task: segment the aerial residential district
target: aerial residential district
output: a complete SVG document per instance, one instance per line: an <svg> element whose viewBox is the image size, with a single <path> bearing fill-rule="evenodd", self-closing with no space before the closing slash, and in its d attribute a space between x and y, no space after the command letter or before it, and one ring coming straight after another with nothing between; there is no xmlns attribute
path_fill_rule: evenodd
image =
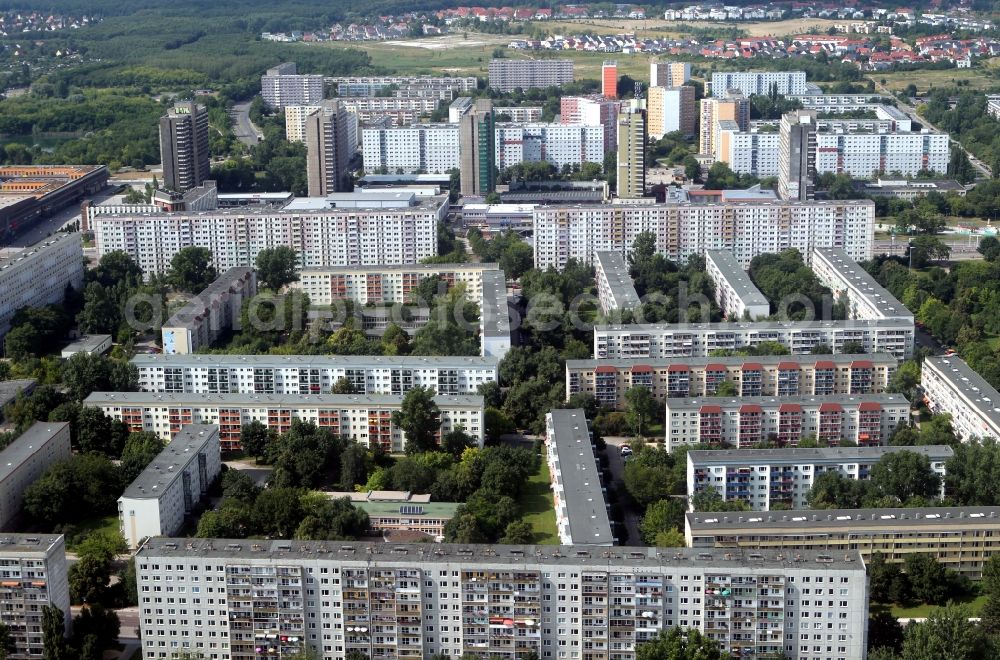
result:
<svg viewBox="0 0 1000 660"><path fill-rule="evenodd" d="M1000 657L1000 6L977 0L934 0L913 5L791 2L692 5L599 3L467 6L437 0L358 2L181 1L160 7L103 0L0 3L0 660L750 660L986 660Z"/></svg>

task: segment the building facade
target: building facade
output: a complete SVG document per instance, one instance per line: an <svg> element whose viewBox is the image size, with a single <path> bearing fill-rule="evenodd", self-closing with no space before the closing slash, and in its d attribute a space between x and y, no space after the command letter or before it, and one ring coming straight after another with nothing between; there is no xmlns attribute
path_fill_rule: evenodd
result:
<svg viewBox="0 0 1000 660"><path fill-rule="evenodd" d="M303 290L309 296L311 304L327 306L342 300L352 300L363 305L394 303L414 304L420 302L413 298L421 282L427 278L440 278L448 288L458 285L464 286L467 297L472 301L481 300L483 293L483 276L487 271L498 270L498 264L480 262L475 263L382 265L363 267L320 267L301 269L299 281L292 285ZM421 301L429 307L431 301Z"/></svg>
<svg viewBox="0 0 1000 660"><path fill-rule="evenodd" d="M288 105L313 105L319 103L324 97L324 81L323 76L314 74L297 74L297 68L295 63L288 62L267 70L261 78L261 95L265 103L272 108L281 109Z"/></svg>
<svg viewBox="0 0 1000 660"><path fill-rule="evenodd" d="M946 472L946 461L955 454L950 446L936 446L894 447L884 446L775 449L706 450L692 450L687 453L687 479L689 500L697 493L713 489L726 500L740 500L745 502L755 511L767 511L778 505L786 509L808 509L807 497L817 478L825 472L835 472L852 480L868 480L873 466L886 455L906 451L926 457L933 472L941 478L940 497L944 497L944 479Z"/></svg>
<svg viewBox="0 0 1000 660"><path fill-rule="evenodd" d="M439 395L473 395L481 384L496 381L498 376L498 359L483 357L357 356L280 356L256 355L156 355L138 354L132 360L138 371L140 390L147 392L168 393L243 394L316 394L329 393L335 384L345 378L356 393L402 395L415 386L432 387Z"/></svg>
<svg viewBox="0 0 1000 660"><path fill-rule="evenodd" d="M604 152L614 152L617 148L617 128L620 105L619 101L596 96L563 96L560 100L560 109L559 122L565 124L580 124L588 126L601 126L604 131Z"/></svg>
<svg viewBox="0 0 1000 660"><path fill-rule="evenodd" d="M192 299L165 322L161 330L163 354L193 354L200 348L209 346L225 331L239 327L243 304L257 294L256 274L252 268L232 268L225 272L207 288Z"/></svg>
<svg viewBox="0 0 1000 660"><path fill-rule="evenodd" d="M810 355L637 359L566 360L566 399L577 393L592 394L600 404L619 409L625 409L625 392L633 387L645 387L659 403L671 398L712 396L721 382L732 382L740 396L764 396L793 397L872 394L884 392L897 366L897 358L885 353L869 355Z"/></svg>
<svg viewBox="0 0 1000 660"><path fill-rule="evenodd" d="M910 403L899 394L869 394L856 396L838 395L787 399L775 397L721 397L668 399L666 403L666 447L668 451L683 445L703 445L749 449L762 442L774 442L784 447L795 447L802 438L813 437L821 444L836 446L844 439L862 447L883 445L899 423L909 421Z"/></svg>
<svg viewBox="0 0 1000 660"><path fill-rule="evenodd" d="M770 315L769 301L757 288L731 252L723 250L710 250L705 253L706 261L706 272L714 284L716 302L729 320L755 320L765 318Z"/></svg>
<svg viewBox="0 0 1000 660"><path fill-rule="evenodd" d="M817 166L816 112L812 111L795 111L782 116L779 129L778 169L778 192L782 199L797 201L807 201L815 198L814 182Z"/></svg>
<svg viewBox="0 0 1000 660"><path fill-rule="evenodd" d="M617 197L626 199L639 198L645 196L645 167L646 121L645 112L639 109L619 114L617 132Z"/></svg>
<svg viewBox="0 0 1000 660"><path fill-rule="evenodd" d="M525 162L547 162L560 170L566 165L578 167L587 162L602 164L605 153L605 131L602 125L547 123L509 124L497 124L495 134L495 164L500 170Z"/></svg>
<svg viewBox="0 0 1000 660"><path fill-rule="evenodd" d="M770 201L727 203L610 204L581 206L558 205L540 206L534 209L533 247L536 267L562 269L570 258L589 264L594 264L594 254L599 251L613 251L629 255L636 236L646 231L655 234L657 251L675 261L683 262L690 256L712 250L730 250L742 266L747 267L754 256L794 247L804 254L815 247L842 247L853 260L863 260L872 258L875 206L869 199L800 203ZM631 186L619 177L619 185Z"/></svg>
<svg viewBox="0 0 1000 660"><path fill-rule="evenodd" d="M392 86L403 87L415 86L426 87L443 87L452 89L457 92L469 92L477 90L477 80L475 76L458 77L450 76L342 76L326 77L324 82L336 87L338 96L373 96L382 89Z"/></svg>
<svg viewBox="0 0 1000 660"><path fill-rule="evenodd" d="M221 466L219 428L214 426L192 424L183 427L164 448L160 453L126 489L118 501L119 529L130 548L138 548L144 538L174 535L181 531L186 517L193 513L219 473Z"/></svg>
<svg viewBox="0 0 1000 660"><path fill-rule="evenodd" d="M352 650L373 657L418 659L438 655L513 658L532 652L543 658L634 660L636 646L673 627L698 629L720 645L724 653L760 656L784 654L793 660L862 660L865 656L868 597L866 569L858 554L801 553L798 557L788 554L631 548L619 550L570 546L526 546L390 545L371 552L367 543L154 538L136 553L143 658L165 658L183 650L239 660L292 654L308 646L326 660L343 660ZM189 592L175 592L178 607L191 612L172 628L155 618L157 588L196 584L212 586L225 609ZM818 600L804 590L833 588L837 596ZM270 617L254 616L255 604L276 614ZM579 609L577 617L568 616L571 606ZM741 628L728 624L739 619Z"/></svg>
<svg viewBox="0 0 1000 660"><path fill-rule="evenodd" d="M686 137L694 136L696 127L696 103L694 87L684 85L676 87L650 87L647 93L647 101L648 137L652 140L658 140L668 133L680 131Z"/></svg>
<svg viewBox="0 0 1000 660"><path fill-rule="evenodd" d="M0 259L0 337L10 330L11 321L18 310L28 306L61 305L65 298L67 285L82 292L84 265L81 235L77 233L57 233L40 243Z"/></svg>
<svg viewBox="0 0 1000 660"><path fill-rule="evenodd" d="M691 64L688 62L665 62L654 60L650 62L650 76L649 87L679 87L684 85L691 79Z"/></svg>
<svg viewBox="0 0 1000 660"><path fill-rule="evenodd" d="M64 612L65 636L72 634L72 622L64 536L57 535L4 534L0 541L0 622L8 628L16 650L8 656L11 660L26 660L45 657L42 622L44 607L52 604Z"/></svg>
<svg viewBox="0 0 1000 660"><path fill-rule="evenodd" d="M489 87L501 92L511 92L517 89L556 87L572 82L574 78L574 66L572 60L552 59L536 60L504 59L492 59L488 65Z"/></svg>
<svg viewBox="0 0 1000 660"><path fill-rule="evenodd" d="M555 509L557 526L561 544L576 546L613 546L615 542L599 466L595 453L592 437L584 411L580 409L554 409L546 415L546 459L548 464Z"/></svg>
<svg viewBox="0 0 1000 660"><path fill-rule="evenodd" d="M164 187L170 190L182 192L198 187L210 177L209 126L208 112L205 107L193 102L178 103L161 118L159 125L159 138Z"/></svg>
<svg viewBox="0 0 1000 660"><path fill-rule="evenodd" d="M801 95L806 93L806 73L802 71L774 71L756 72L713 72L711 80L711 91L713 96L720 96L723 92L733 89L739 90L744 96L749 97L753 95L767 95L775 92L780 95Z"/></svg>
<svg viewBox="0 0 1000 660"><path fill-rule="evenodd" d="M750 104L748 96L735 89L716 92L714 96L702 99L700 103L699 142L699 149L700 153L709 155L718 153L718 138L719 122L726 121L735 121L738 130L744 131L749 128L750 114Z"/></svg>
<svg viewBox="0 0 1000 660"><path fill-rule="evenodd" d="M405 434L392 422L392 413L399 410L403 397L392 395L341 395L319 394L302 395L230 394L177 394L94 392L86 398L83 405L101 409L108 415L126 423L131 431L151 431L168 440L188 424L209 424L219 426L222 451L239 450L242 425L256 420L279 433L288 432L294 419L309 422L345 438L353 438L369 448L380 446L387 451L397 453L405 450ZM466 396L435 396L435 403L440 408L441 435L460 426L481 445L483 438L483 397Z"/></svg>
<svg viewBox="0 0 1000 660"><path fill-rule="evenodd" d="M460 185L462 196L485 196L494 191L496 184L496 128L495 115L492 103L489 99L476 99L472 108L461 116L459 124Z"/></svg>
<svg viewBox="0 0 1000 660"><path fill-rule="evenodd" d="M887 290L883 287L862 267L840 248L816 248L809 253L808 258L810 267L822 284L830 289L835 297L846 298L849 318L856 319L885 319L890 318L913 319L913 314Z"/></svg>
<svg viewBox="0 0 1000 660"><path fill-rule="evenodd" d="M24 492L34 483L53 465L64 460L68 460L72 455L69 424L62 422L35 422L32 426L0 451L0 530L11 530L19 519L22 509Z"/></svg>
<svg viewBox="0 0 1000 660"><path fill-rule="evenodd" d="M365 171L373 173L384 171L424 172L434 174L446 173L460 167L459 125L455 124L420 124L407 127L385 128L365 128L362 132L362 147Z"/></svg>
<svg viewBox="0 0 1000 660"><path fill-rule="evenodd" d="M787 347L793 355L809 354L818 345L829 347L835 353L842 353L847 342L860 344L866 353L888 353L899 359L906 359L912 355L914 347L914 324L904 319L867 320L735 323L595 325L594 356L599 359L661 358L682 357L706 357L714 350L756 346L763 342L777 342Z"/></svg>
<svg viewBox="0 0 1000 660"><path fill-rule="evenodd" d="M369 209L333 208L292 212L278 209L256 208L229 209L202 213L166 213L119 216L98 216L93 223L98 255L117 250L126 251L147 274L168 272L173 255L185 247L198 246L211 250L213 263L220 272L235 267L252 267L259 252L265 248L286 245L297 251L300 267L396 264L415 263L437 253L436 226L447 214L447 197L436 197L423 200L411 207ZM81 258L73 264L82 277Z"/></svg>
<svg viewBox="0 0 1000 660"><path fill-rule="evenodd" d="M350 114L339 101L334 100L322 103L319 109L315 110L306 116L304 133L307 150L307 171L308 193L310 197L322 197L332 193L350 191L349 176L350 162L356 148L356 130L353 146L350 142Z"/></svg>
<svg viewBox="0 0 1000 660"><path fill-rule="evenodd" d="M608 315L617 310L632 310L641 303L632 281L628 264L620 253L614 252L597 252L595 256L595 275L602 314Z"/></svg>
<svg viewBox="0 0 1000 660"><path fill-rule="evenodd" d="M989 438L1000 440L1000 393L962 359L955 355L943 357L939 356L925 358L921 370L921 387L924 397L931 411L938 414L946 413L952 416L952 425L956 433L966 442Z"/></svg>
<svg viewBox="0 0 1000 660"><path fill-rule="evenodd" d="M604 98L615 99L618 97L617 85L618 81L618 70L616 61L605 61L602 65L601 77L602 89L601 93Z"/></svg>

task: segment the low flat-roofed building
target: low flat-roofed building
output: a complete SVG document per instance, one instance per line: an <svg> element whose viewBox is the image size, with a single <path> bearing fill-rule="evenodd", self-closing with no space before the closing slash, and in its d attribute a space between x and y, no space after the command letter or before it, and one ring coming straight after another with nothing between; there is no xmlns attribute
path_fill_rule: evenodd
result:
<svg viewBox="0 0 1000 660"><path fill-rule="evenodd" d="M18 394L28 395L33 391L37 381L34 379L16 379L14 380L0 381L0 412L9 403L15 400Z"/></svg>
<svg viewBox="0 0 1000 660"><path fill-rule="evenodd" d="M217 193L218 208L264 207L282 208L294 199L294 195L290 192L270 192L266 193Z"/></svg>
<svg viewBox="0 0 1000 660"><path fill-rule="evenodd" d="M475 394L480 384L498 381L498 359L494 357L462 356L365 356L201 354L179 355L136 354L131 361L138 371L139 389L148 392L226 394L230 393L261 394L327 394L340 379L347 380L355 392L361 394L404 394L415 386L431 387L440 395Z"/></svg>
<svg viewBox="0 0 1000 660"><path fill-rule="evenodd" d="M899 199L910 201L921 198L932 192L943 194L955 194L962 197L966 196L967 190L960 182L953 180L897 179L888 179L878 178L875 182L859 181L854 183L855 189L871 197L881 197Z"/></svg>
<svg viewBox="0 0 1000 660"><path fill-rule="evenodd" d="M45 657L42 608L49 605L57 607L64 612L64 635L69 636L72 631L68 574L64 536L52 534L5 534L0 537L0 564L4 573L0 579L0 622L8 628L16 650L8 656L13 660Z"/></svg>
<svg viewBox="0 0 1000 660"><path fill-rule="evenodd" d="M715 301L729 320L754 320L768 317L770 313L769 301L754 284L730 251L722 250L711 250L706 252L706 271L715 286Z"/></svg>
<svg viewBox="0 0 1000 660"><path fill-rule="evenodd" d="M34 483L53 465L61 461L69 459L72 455L69 424L64 422L35 422L32 426L0 451L0 530L8 530L19 519L25 490Z"/></svg>
<svg viewBox="0 0 1000 660"><path fill-rule="evenodd" d="M816 248L809 253L809 265L821 283L831 289L835 297L846 296L849 318L862 320L875 319L908 319L912 322L913 314L887 290L883 287L862 267L839 248Z"/></svg>
<svg viewBox="0 0 1000 660"><path fill-rule="evenodd" d="M370 531L381 534L388 539L401 532L417 532L433 540L439 541L443 540L445 526L454 516L460 504L453 502L432 502L430 496L425 494L414 494L407 491L369 491L367 492L324 492L330 499L348 498L352 504L368 514Z"/></svg>
<svg viewBox="0 0 1000 660"><path fill-rule="evenodd" d="M517 232L526 232L531 230L533 221L533 210L537 204L512 204L508 203L492 204L468 203L461 206L463 224L467 227L474 227L491 232L500 232L510 230Z"/></svg>
<svg viewBox="0 0 1000 660"><path fill-rule="evenodd" d="M109 175L107 167L103 165L9 165L0 167L0 234L16 235L34 226L37 221L43 217L73 203L79 202L86 196L97 192L106 187Z"/></svg>
<svg viewBox="0 0 1000 660"><path fill-rule="evenodd" d="M855 480L869 480L871 468L885 455L906 450L926 457L933 472L941 477L940 497L944 497L944 479L946 472L946 461L954 455L953 448L945 445L925 446L894 446L716 450L692 450L687 453L687 481L689 498L710 488L716 490L726 501L736 499L747 502L754 511L767 511L776 505L794 509L807 507L807 496L817 477L826 472L833 471Z"/></svg>
<svg viewBox="0 0 1000 660"><path fill-rule="evenodd" d="M1000 551L1000 507L916 507L908 508L794 510L753 513L741 512L686 513L685 532L687 544L693 549L725 549L743 553L750 551L781 552L787 556L805 555L811 552L824 552L835 556L859 551L867 563L875 552L881 552L889 563L902 563L910 554L930 554L945 566L972 579L981 579L983 564Z"/></svg>
<svg viewBox="0 0 1000 660"><path fill-rule="evenodd" d="M921 371L921 388L931 412L951 414L954 431L966 442L987 438L1000 439L1000 393L977 372L958 356L942 357L925 357Z"/></svg>
<svg viewBox="0 0 1000 660"><path fill-rule="evenodd" d="M809 354L818 345L827 346L836 353L841 353L845 343L859 343L866 353L887 352L899 359L906 359L913 354L915 335L913 319L889 318L881 319L833 321L783 321L659 324L595 325L594 330L594 356L599 359L692 357L707 357L713 350L751 347L766 342L777 342L787 347L792 354Z"/></svg>
<svg viewBox="0 0 1000 660"><path fill-rule="evenodd" d="M682 445L700 445L749 449L762 442L772 442L783 447L795 447L802 438L812 437L822 444L834 446L846 439L860 446L883 445L898 424L909 420L910 405L906 398L897 394L869 394L855 396L841 395L789 398L765 397L708 397L668 399L666 405L666 447L668 451Z"/></svg>
<svg viewBox="0 0 1000 660"><path fill-rule="evenodd" d="M94 335L83 335L63 348L61 352L61 357L65 358L69 358L78 353L83 353L97 356L102 355L108 351L112 345L112 336L108 334L96 334Z"/></svg>
<svg viewBox="0 0 1000 660"><path fill-rule="evenodd" d="M167 440L188 424L210 424L219 426L222 450L239 450L242 426L256 420L279 433L288 432L294 419L313 423L345 438L352 438L370 448L377 445L390 452L399 453L405 450L405 434L392 422L392 413L400 409L403 397L391 395L354 395L313 394L307 395L230 394L168 394L137 392L93 392L83 402L85 406L99 408L108 415L125 423L131 431L150 431ZM440 436L460 426L481 446L483 441L483 396L443 396L438 395L434 400L440 411Z"/></svg>
<svg viewBox="0 0 1000 660"><path fill-rule="evenodd" d="M897 359L888 353L862 355L845 355L732 356L726 357L675 358L591 359L566 361L566 399L577 393L593 394L599 404L621 409L625 407L624 393L630 388L639 386L647 388L657 401L664 402L668 399L713 395L721 382L731 381L741 396L767 396L790 397L843 394L861 395L884 392L897 366Z"/></svg>
<svg viewBox="0 0 1000 660"><path fill-rule="evenodd" d="M555 409L546 415L546 456L552 483L557 525L561 543L574 546L581 545L610 546L616 544L610 521L599 465L594 453L592 437L584 411L580 409Z"/></svg>
<svg viewBox="0 0 1000 660"><path fill-rule="evenodd" d="M119 530L131 548L139 547L143 539L154 536L174 535L182 529L186 516L192 514L221 469L219 427L211 425L190 424L183 427L126 489L118 501Z"/></svg>
<svg viewBox="0 0 1000 660"><path fill-rule="evenodd" d="M637 308L641 303L631 278L629 267L621 253L602 251L595 254L595 274L601 310L605 315L609 315L616 311L631 310Z"/></svg>
<svg viewBox="0 0 1000 660"><path fill-rule="evenodd" d="M224 331L238 326L243 304L257 293L256 275L252 268L232 268L219 276L217 280L192 299L165 322L161 329L163 352L167 354L187 354L196 352L199 348L211 345Z"/></svg>

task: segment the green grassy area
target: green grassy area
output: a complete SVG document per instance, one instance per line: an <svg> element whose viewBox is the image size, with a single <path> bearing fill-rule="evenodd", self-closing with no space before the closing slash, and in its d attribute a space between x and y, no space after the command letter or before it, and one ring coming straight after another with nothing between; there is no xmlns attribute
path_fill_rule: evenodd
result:
<svg viewBox="0 0 1000 660"><path fill-rule="evenodd" d="M894 604L890 606L883 604L872 603L869 610L874 613L888 609L892 615L897 618L926 618L931 612L940 606L923 604L910 607L904 607ZM988 598L984 595L978 596L970 596L953 601L954 604L965 605L970 607L973 616L977 616Z"/></svg>
<svg viewBox="0 0 1000 660"><path fill-rule="evenodd" d="M74 525L74 529L71 534L67 534L67 551L75 551L80 542L84 540L92 534L104 532L114 534L120 532L119 525L119 520L117 515L111 515L103 517L98 517L85 519Z"/></svg>
<svg viewBox="0 0 1000 660"><path fill-rule="evenodd" d="M519 508L524 515L524 520L532 526L534 533L533 542L537 544L559 544L559 539L555 516L553 495L551 491L549 470L546 462L543 458L540 462L540 471L530 478L522 492L518 502Z"/></svg>
<svg viewBox="0 0 1000 660"><path fill-rule="evenodd" d="M916 85L919 92L925 93L934 88L955 86L960 81L965 89L979 90L987 89L1000 86L1000 79L996 75L995 67L990 61L985 67L981 66L970 69L956 69L884 72L872 73L869 77L880 83L884 80L884 84L887 89L893 92L901 91L911 83Z"/></svg>

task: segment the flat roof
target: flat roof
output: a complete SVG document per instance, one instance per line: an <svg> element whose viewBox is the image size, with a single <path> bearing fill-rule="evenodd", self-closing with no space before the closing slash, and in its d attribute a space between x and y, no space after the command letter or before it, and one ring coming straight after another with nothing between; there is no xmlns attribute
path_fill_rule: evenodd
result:
<svg viewBox="0 0 1000 660"><path fill-rule="evenodd" d="M495 357L471 356L356 356L322 355L250 355L228 354L136 354L130 362L140 368L177 367L197 367L256 368L266 367L281 368L287 367L296 368L376 367L395 368L497 368L499 359Z"/></svg>
<svg viewBox="0 0 1000 660"><path fill-rule="evenodd" d="M360 181L364 184L371 185L377 184L420 183L428 184L433 183L448 184L450 180L450 175L446 173L442 174L367 174L362 177Z"/></svg>
<svg viewBox="0 0 1000 660"><path fill-rule="evenodd" d="M535 192L525 191L509 192L501 193L501 199L504 203L525 204L534 202L543 203L547 202L554 203L584 202L598 204L604 202L604 194L599 190L568 190L560 191L544 190Z"/></svg>
<svg viewBox="0 0 1000 660"><path fill-rule="evenodd" d="M580 409L555 409L550 412L553 444L560 466L560 481L563 491L569 529L575 544L613 545L615 541L612 531L598 465L593 449L589 429L584 411Z"/></svg>
<svg viewBox="0 0 1000 660"><path fill-rule="evenodd" d="M221 274L218 278L202 291L189 300L182 308L178 310L163 324L164 328L188 327L206 313L213 304L221 300L223 296L227 296L234 285L239 285L254 274L254 269L247 267L234 267Z"/></svg>
<svg viewBox="0 0 1000 660"><path fill-rule="evenodd" d="M615 309L630 309L636 307L640 304L640 300L631 277L629 267L621 253L610 251L599 251L595 254L612 296Z"/></svg>
<svg viewBox="0 0 1000 660"><path fill-rule="evenodd" d="M25 390L29 391L34 388L37 382L35 379L18 379L14 380L0 381L0 408L12 401L16 398L17 394Z"/></svg>
<svg viewBox="0 0 1000 660"><path fill-rule="evenodd" d="M820 362L832 362L841 366L847 366L856 361L870 361L875 365L896 367L898 361L891 353L871 353L867 354L804 354L761 356L691 357L649 358L582 359L565 361L567 370L591 369L604 366L622 370L630 370L635 367L667 368L674 365L699 367L716 364L728 367L754 363L766 366L776 366L786 362L808 365L814 365Z"/></svg>
<svg viewBox="0 0 1000 660"><path fill-rule="evenodd" d="M219 427L212 425L188 424L181 429L125 490L120 499L158 499L174 481L180 478L187 466L196 459L200 451L210 443L218 443Z"/></svg>
<svg viewBox="0 0 1000 660"><path fill-rule="evenodd" d="M204 211L183 211L171 212L163 211L147 213L133 213L110 216L106 215L99 216L101 221L127 221L137 219L167 219L172 220L192 218L263 217L277 217L307 214L314 214L335 217L347 214L355 214L366 211L355 207L331 208L305 208L301 209L273 208L262 206L249 205L237 207L223 208ZM448 201L446 195L418 197L415 205L395 207L384 207L379 209L379 213L410 213L420 210L436 210Z"/></svg>
<svg viewBox="0 0 1000 660"><path fill-rule="evenodd" d="M606 203L599 205L610 210L659 210L664 211L674 208L685 208L704 209L714 206L730 208L735 207L760 208L768 207L797 208L853 206L869 206L874 207L874 201L867 199L857 199L853 200L816 200L802 201L780 200L770 200L727 202L694 202L686 201L676 202L641 204L616 204ZM546 208L536 209L536 213L543 210L547 212L566 212L576 210L591 212L595 210L593 206L565 205L552 205ZM501 198L508 199L508 194L504 193Z"/></svg>
<svg viewBox="0 0 1000 660"><path fill-rule="evenodd" d="M832 527L852 529L875 528L890 528L914 525L943 525L956 524L966 526L989 521L993 524L1000 525L1000 507L916 507L906 508L795 510L762 512L727 513L723 512L686 513L686 525L694 532L718 532L746 530L758 533L766 529L784 529L808 531L817 527Z"/></svg>
<svg viewBox="0 0 1000 660"><path fill-rule="evenodd" d="M236 393L222 394L192 393L104 392L92 392L83 402L90 406L116 404L127 406L178 405L183 404L251 407L256 406L280 406L295 407L368 405L373 406L399 406L404 398L400 395L360 394L341 395L337 394L323 394L293 395ZM441 407L449 408L462 407L483 408L483 397L472 395L434 396L435 403Z"/></svg>
<svg viewBox="0 0 1000 660"><path fill-rule="evenodd" d="M147 540L137 552L135 557L215 558L275 561L328 559L334 561L392 565L410 563L466 563L472 571L482 565L508 565L515 569L539 565L568 565L591 566L599 570L614 570L626 565L672 572L687 567L697 570L759 569L773 571L778 569L866 571L859 552L831 555L820 552L803 551L794 556L780 550L734 553L721 549L659 548L647 547L584 548L577 546L542 545L380 544L381 554L374 554L371 542L179 538L155 537Z"/></svg>
<svg viewBox="0 0 1000 660"><path fill-rule="evenodd" d="M295 197L282 209L286 211L309 211L324 210L336 208L365 208L369 203L371 208L383 208L386 204L390 204L392 208L401 208L415 205L417 197L413 191L393 191L373 190L373 191L342 193L332 193L326 196L314 197Z"/></svg>
<svg viewBox="0 0 1000 660"><path fill-rule="evenodd" d="M506 277L502 270L487 270L482 273L482 294L480 315L483 335L487 337L510 337L510 317L508 307Z"/></svg>
<svg viewBox="0 0 1000 660"><path fill-rule="evenodd" d="M842 394L786 397L768 396L740 397L702 397L668 398L666 404L668 411L681 410L696 410L704 406L715 406L728 409L736 409L746 405L753 405L772 408L790 404L816 406L824 404L837 404L843 406L854 406L872 402L881 406L909 406L908 400L900 394L874 393L873 394L855 395Z"/></svg>
<svg viewBox="0 0 1000 660"><path fill-rule="evenodd" d="M811 330L865 328L895 328L903 327L912 328L912 319L908 322L901 318L884 318L882 319L859 319L815 321L772 321L750 322L729 322L661 324L627 324L621 325L603 324L595 325L594 332L653 333L687 333L710 332L722 333L727 332L785 330L805 332Z"/></svg>
<svg viewBox="0 0 1000 660"><path fill-rule="evenodd" d="M1000 393L981 375L973 369L963 360L956 356L946 357L942 356L926 357L924 367L930 366L944 377L954 389L961 393L975 407L976 413L987 419L994 429L1000 429Z"/></svg>
<svg viewBox="0 0 1000 660"><path fill-rule="evenodd" d="M848 255L842 248L815 248L812 255L820 257L834 269L847 288L862 296L883 313L888 316L913 319L913 314L886 289L879 284L871 275Z"/></svg>
<svg viewBox="0 0 1000 660"><path fill-rule="evenodd" d="M888 180L880 179L874 182L869 182L865 181L861 182L863 189L882 190L897 190L901 191L920 190L932 191L936 190L941 191L954 191L965 190L964 186L956 180L931 180L917 179L913 180L903 179L896 179Z"/></svg>
<svg viewBox="0 0 1000 660"><path fill-rule="evenodd" d="M488 271L499 270L499 264L491 262L470 262L462 263L404 264L380 265L321 266L303 268L298 271L302 274L320 273L375 272L379 273L394 272L426 272L428 275L456 271Z"/></svg>
<svg viewBox="0 0 1000 660"><path fill-rule="evenodd" d="M78 232L68 233L58 232L31 246L9 254L8 256L0 257L0 270L14 266L26 260L32 260L36 257L48 254L48 249L57 245L70 242L75 241L82 246L81 236Z"/></svg>
<svg viewBox="0 0 1000 660"><path fill-rule="evenodd" d="M351 503L371 516L404 516L417 521L422 517L452 518L461 503L449 502L420 502L414 503L371 500L351 501Z"/></svg>
<svg viewBox="0 0 1000 660"><path fill-rule="evenodd" d="M85 335L63 347L62 351L87 352L91 352L95 350L103 344L111 339L111 335L107 334L95 334L93 335Z"/></svg>
<svg viewBox="0 0 1000 660"><path fill-rule="evenodd" d="M769 301L754 284L732 253L725 250L708 250L705 257L716 267L725 281L746 307L759 306L765 306L769 311Z"/></svg>
<svg viewBox="0 0 1000 660"><path fill-rule="evenodd" d="M63 535L43 534L24 534L4 532L0 532L0 556L9 555L17 556L35 553L48 554L56 547L65 544Z"/></svg>
<svg viewBox="0 0 1000 660"><path fill-rule="evenodd" d="M26 460L38 451L40 446L68 428L69 424L65 422L36 422L0 452L0 481L4 480L19 467Z"/></svg>
<svg viewBox="0 0 1000 660"><path fill-rule="evenodd" d="M833 447L809 448L719 450L692 450L688 452L688 462L701 465L772 463L778 462L797 463L858 461L876 461L886 454L909 451L926 456L931 460L951 458L955 452L949 445L931 445L924 446Z"/></svg>

